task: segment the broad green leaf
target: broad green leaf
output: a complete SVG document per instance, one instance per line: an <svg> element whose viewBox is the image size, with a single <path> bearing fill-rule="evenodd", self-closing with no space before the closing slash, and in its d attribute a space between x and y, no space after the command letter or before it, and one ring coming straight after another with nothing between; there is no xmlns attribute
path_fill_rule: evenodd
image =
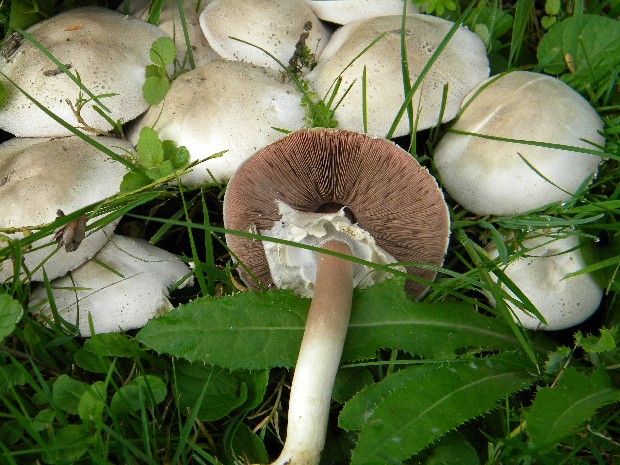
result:
<svg viewBox="0 0 620 465"><path fill-rule="evenodd" d="M296 361L310 301L296 297L291 292L282 290L257 293L251 292L218 298L206 297L199 298L149 322L135 337L141 342L160 353L166 353L192 361L201 361L233 370L242 368L252 370L276 367L293 367ZM520 344L504 321L479 314L469 304L455 303L426 304L414 302L406 297L401 280L389 280L367 289L355 291L350 325L343 355L344 361L374 358L376 350L383 348L398 348L424 357L437 358L453 358L456 350L467 347L474 347L487 350L511 350L520 348ZM533 349L547 351L551 346L540 336L533 337Z"/></svg>
<svg viewBox="0 0 620 465"><path fill-rule="evenodd" d="M104 381L98 381L87 387L80 400L78 406L78 413L80 418L84 421L92 420L98 423L105 407L106 393Z"/></svg>
<svg viewBox="0 0 620 465"><path fill-rule="evenodd" d="M87 432L79 425L69 425L55 432L49 442L44 449L43 461L49 464L68 464L75 463L87 450L92 440L91 434Z"/></svg>
<svg viewBox="0 0 620 465"><path fill-rule="evenodd" d="M413 456L444 434L459 426L464 422L483 414L494 408L497 401L532 384L537 376L529 371L533 368L528 360L509 353L482 359L472 359L465 363L450 363L426 371L417 379L402 384L398 390L385 392L382 400L372 409L363 409L357 412L349 412L350 416L364 418L364 424L352 456L351 465L397 462Z"/></svg>
<svg viewBox="0 0 620 465"><path fill-rule="evenodd" d="M108 366L104 360L97 355L83 348L75 352L74 359L75 364L84 370L89 372L102 374L108 372Z"/></svg>
<svg viewBox="0 0 620 465"><path fill-rule="evenodd" d="M136 147L136 150L142 165L148 168L158 166L164 159L163 155L164 155L162 143L154 129L145 126L141 129Z"/></svg>
<svg viewBox="0 0 620 465"><path fill-rule="evenodd" d="M274 291L270 292L250 292L218 298L203 297L181 306L162 317L150 321L135 337L142 343L160 353L167 353L191 361L200 361L234 370L238 369L259 370L278 366L291 367L295 365L310 300L298 298L290 291Z"/></svg>
<svg viewBox="0 0 620 465"><path fill-rule="evenodd" d="M0 342L1 342L12 333L16 325L21 319L23 315L23 310L21 305L8 294L2 294L0 297Z"/></svg>
<svg viewBox="0 0 620 465"><path fill-rule="evenodd" d="M173 62L176 54L176 48L173 40L166 36L158 38L151 46L149 52L149 56L152 62L159 66L164 67Z"/></svg>
<svg viewBox="0 0 620 465"><path fill-rule="evenodd" d="M605 405L620 401L620 390L613 385L604 369L597 370L589 377L581 376L575 368L567 368L555 386L542 388L538 392L531 408L526 414L526 422L531 446L540 449L553 446L570 434L580 425L594 415L597 409Z"/></svg>
<svg viewBox="0 0 620 465"><path fill-rule="evenodd" d="M0 366L0 394L4 394L9 391L12 387L25 385L27 381L27 372L25 368L16 364L14 365L6 365Z"/></svg>
<svg viewBox="0 0 620 465"><path fill-rule="evenodd" d="M450 434L440 440L435 446L430 454L425 461L423 465L480 465L480 460L475 448L460 434Z"/></svg>
<svg viewBox="0 0 620 465"><path fill-rule="evenodd" d="M136 340L128 337L121 333L105 333L103 334L97 334L86 340L84 344L84 348L92 353L103 356L116 357L131 358L144 353Z"/></svg>
<svg viewBox="0 0 620 465"><path fill-rule="evenodd" d="M71 414L78 414L78 408L79 402L87 387L85 383L73 379L65 374L56 379L52 387L52 397L56 405L64 411Z"/></svg>
<svg viewBox="0 0 620 465"><path fill-rule="evenodd" d="M151 76L146 78L143 84L142 89L144 100L150 105L155 105L163 100L170 86L170 83L167 77L157 76Z"/></svg>
<svg viewBox="0 0 620 465"><path fill-rule="evenodd" d="M141 407L152 408L163 401L167 394L167 389L163 380L155 375L138 376L129 383L118 390L113 396L110 405L111 410L117 414L126 414L138 411Z"/></svg>
<svg viewBox="0 0 620 465"><path fill-rule="evenodd" d="M240 463L269 463L269 458L263 442L249 427L242 423L238 423L234 425L234 433L231 442L231 449L223 458L224 465L236 465Z"/></svg>
<svg viewBox="0 0 620 465"><path fill-rule="evenodd" d="M35 417L32 422L32 428L36 431L42 431L51 426L55 419L55 412L51 409L46 408L39 411Z"/></svg>
<svg viewBox="0 0 620 465"><path fill-rule="evenodd" d="M152 182L150 178L141 172L127 172L123 177L120 187L120 192L130 192L141 188L148 185Z"/></svg>
<svg viewBox="0 0 620 465"><path fill-rule="evenodd" d="M147 65L145 69L145 78L154 77L167 77L165 70L165 69L159 66L155 65Z"/></svg>
<svg viewBox="0 0 620 465"><path fill-rule="evenodd" d="M174 170L171 160L165 160L156 167L150 168L146 170L147 176L152 180L157 180L170 175Z"/></svg>
<svg viewBox="0 0 620 465"><path fill-rule="evenodd" d="M568 17L554 25L543 37L539 44L537 51L537 57L540 65L544 67L545 71L552 74L562 74L562 79L573 87L581 91L588 85L595 86L609 77L620 61L620 23L614 19L592 14L582 14Z"/></svg>
<svg viewBox="0 0 620 465"><path fill-rule="evenodd" d="M171 158L172 163L174 168L178 169L184 166L189 163L190 158L190 154L188 150L185 146L180 146L175 152L173 158Z"/></svg>
<svg viewBox="0 0 620 465"><path fill-rule="evenodd" d="M185 412L193 407L207 384L202 404L199 407L198 418L204 421L212 421L220 419L238 407L244 404L247 398L248 392L247 386L235 376L233 372L220 368L198 363L191 364L185 361L179 361L176 365L176 395L181 411Z"/></svg>

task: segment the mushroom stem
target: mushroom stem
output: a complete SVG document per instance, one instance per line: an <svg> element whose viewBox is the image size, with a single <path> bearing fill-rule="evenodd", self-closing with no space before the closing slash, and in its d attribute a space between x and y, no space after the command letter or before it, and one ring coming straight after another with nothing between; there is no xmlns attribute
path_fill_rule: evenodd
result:
<svg viewBox="0 0 620 465"><path fill-rule="evenodd" d="M272 465L318 465L325 442L332 390L340 360L349 322L353 286L351 262L330 255L320 254L317 258L317 273L313 299L309 312L291 389L289 405L287 434L282 454ZM351 255L350 247L340 241L334 240L321 245L323 249L344 254Z"/></svg>

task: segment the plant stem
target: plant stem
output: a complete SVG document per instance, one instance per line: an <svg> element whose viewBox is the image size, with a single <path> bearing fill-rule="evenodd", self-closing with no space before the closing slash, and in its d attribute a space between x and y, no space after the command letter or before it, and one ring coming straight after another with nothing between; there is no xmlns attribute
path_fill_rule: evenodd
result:
<svg viewBox="0 0 620 465"><path fill-rule="evenodd" d="M284 447L280 457L272 464L277 465L315 465L319 463L320 454L324 447L333 385L340 360L349 322L353 287L351 262L337 257L321 254L318 258L316 283L293 380L289 404L287 435ZM348 245L338 241L330 241L323 245L324 249L344 254L351 255Z"/></svg>

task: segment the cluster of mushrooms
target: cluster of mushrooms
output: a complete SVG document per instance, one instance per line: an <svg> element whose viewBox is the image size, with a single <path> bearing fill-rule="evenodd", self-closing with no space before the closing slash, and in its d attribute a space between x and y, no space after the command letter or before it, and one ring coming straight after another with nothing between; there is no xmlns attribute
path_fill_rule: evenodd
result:
<svg viewBox="0 0 620 465"><path fill-rule="evenodd" d="M153 127L162 138L188 148L194 167L177 179L186 187L228 182L224 203L225 228L266 236L264 242L228 233L226 243L237 259L240 276L250 289L284 288L313 299L291 389L286 444L276 464L317 464L323 448L332 388L347 330L353 287L373 284L390 276L389 268L408 274L406 289L414 299L423 296L443 262L449 240L449 210L436 180L407 152L383 137L390 131L395 138L455 120L433 154L433 165L448 195L474 215L516 215L570 198L596 174L601 157L586 152L603 148L602 121L585 99L556 78L519 70L490 78L485 46L479 36L459 26L432 65L411 100L413 121L405 117L393 125L404 99L401 60L401 36L405 41L412 84L455 24L408 9L403 35L403 1L209 0L197 12L194 1L184 0L181 13L174 1L164 3L158 28L147 23L149 4L139 0L123 3L117 11L94 7L74 9L33 26L27 33L55 57L54 62L29 40L7 42L0 58L0 78L8 93L0 114L0 128L17 136L0 146L0 241L15 248L16 258L0 264L0 281L17 275L32 281L50 280L55 307L63 318L77 325L81 335L138 328L148 319L171 309L167 289L192 284L190 268L175 256L142 240L113 234L120 217L106 210L106 200L116 195L142 127ZM522 245L527 252L519 259L503 265L505 273L517 284L546 319L546 325L522 310L517 297L507 298L516 320L527 328L560 329L580 323L598 307L603 292L586 273L564 280L565 275L584 267L577 236L572 231L534 231ZM167 34L176 41L178 63L190 70L176 77L162 103L148 107L141 94L151 43ZM298 85L282 71L304 47L317 63L302 63L297 71L309 91L338 103L334 116L339 129L304 129L308 116ZM17 240L65 217L66 221L53 238L43 236L22 251ZM52 312L44 285L33 290L31 308L48 320ZM111 120L124 122L126 138L113 137ZM69 125L91 136L90 143L72 134ZM33 100L64 121L63 125L40 108ZM574 290L573 297L559 298L566 288ZM490 261L499 254L489 247ZM540 298L533 289L544 285ZM91 94L74 84L78 79ZM363 261L383 265L377 270ZM541 141L544 146L519 141ZM570 151L566 146L590 150Z"/></svg>

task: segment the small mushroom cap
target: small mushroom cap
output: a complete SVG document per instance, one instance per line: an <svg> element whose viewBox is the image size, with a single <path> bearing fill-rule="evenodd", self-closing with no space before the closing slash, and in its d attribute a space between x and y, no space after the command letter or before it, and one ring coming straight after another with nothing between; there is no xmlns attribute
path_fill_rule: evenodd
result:
<svg viewBox="0 0 620 465"><path fill-rule="evenodd" d="M149 108L142 95L142 85L145 79L145 66L150 63L148 51L153 42L164 34L161 30L145 22L105 8L95 7L85 7L71 10L29 27L28 32L74 74L79 73L81 83L95 95L113 93L118 95L100 98L101 103L111 110L107 115L114 120L130 121ZM75 126L80 125L66 99L74 104L82 90L36 47L26 39L8 59L0 56L0 70L18 85L56 115ZM27 137L50 137L72 135L69 131L49 117L17 89L0 76L0 81L5 86L7 97L0 113L0 128L18 136ZM86 123L98 129L111 129L107 121L87 104L82 110L81 114Z"/></svg>
<svg viewBox="0 0 620 465"><path fill-rule="evenodd" d="M122 179L127 169L77 136L47 140L35 138L14 138L0 145L0 228L24 228L37 226L53 222L59 209L68 214L117 194ZM103 246L114 229L116 221L99 230L91 230L75 252L66 252L62 247L43 265L50 279L64 275L90 258ZM26 265L31 271L55 249L55 245L26 253L24 259ZM108 137L98 137L97 141L120 155L133 149L128 142ZM0 265L0 281L13 276L13 264L8 260ZM53 243L50 236L34 243L33 247ZM35 280L42 280L42 271L38 270L31 278ZM21 233L7 235L15 239L23 237Z"/></svg>
<svg viewBox="0 0 620 465"><path fill-rule="evenodd" d="M384 136L390 128L404 100L401 52L401 16L382 16L356 21L345 25L336 31L319 58L317 66L306 76L318 95L323 96L329 93L335 79L341 74L342 80L336 102L350 86L353 86L335 112L335 116L341 128L363 131L362 79L365 66L367 79L366 104L369 133ZM456 115L462 100L469 92L489 75L489 66L484 44L478 36L464 27L460 27L429 71L413 97L413 114L418 115L417 124L418 131L438 124L442 106L444 85L449 85L442 121L448 121ZM411 83L415 82L429 59L454 23L443 19L425 15L415 14L406 17L406 46ZM410 130L406 114L399 123L394 136L406 135ZM387 34L356 60L357 56L383 33Z"/></svg>
<svg viewBox="0 0 620 465"><path fill-rule="evenodd" d="M183 0L181 2L189 39L192 49L195 66L200 66L220 57L208 43L200 27L199 20L199 14L201 10L197 9L197 2L193 0ZM189 64L186 57L187 51L184 33L176 1L165 1L160 12L158 27L174 41L176 46L176 55L181 64L185 64L188 70ZM121 3L117 9L120 13L127 11L133 16L146 21L150 13L150 1L127 0ZM199 3L201 9L209 2L204 0Z"/></svg>
<svg viewBox="0 0 620 465"><path fill-rule="evenodd" d="M329 205L346 206L359 226L371 235L379 247L400 262L414 262L437 266L441 265L447 247L449 232L449 218L446 204L434 178L408 153L389 141L346 130L312 129L295 132L259 151L243 165L229 183L224 200L224 216L226 229L263 233L273 228L274 223L281 220L279 204L284 203L301 212L316 212ZM233 252L263 286L272 286L273 282L261 241L247 239L234 234L227 234L227 242ZM429 282L434 279L435 271L408 265L407 271ZM407 282L407 289L417 298L423 293L427 285L417 282ZM259 287L240 265L240 273L245 283L254 288Z"/></svg>
<svg viewBox="0 0 620 465"><path fill-rule="evenodd" d="M51 282L52 292L56 306L61 317L70 323L77 324L81 336L90 337L88 317L92 318L95 333L119 332L142 327L150 319L165 313L173 308L169 300L169 288L190 273L189 267L174 255L143 240L113 235L108 242L95 256L98 262L92 261L87 262L66 276L62 277ZM51 319L51 313L44 285L33 290L30 307L34 312L43 314ZM193 280L187 279L181 287L190 284Z"/></svg>
<svg viewBox="0 0 620 465"><path fill-rule="evenodd" d="M448 193L465 208L479 215L516 215L558 201L568 201L586 179L596 173L601 157L594 155L531 145L512 143L448 132L438 144L433 156L436 169ZM604 146L605 140L601 134L603 122L591 105L575 91L558 79L533 72L517 71L487 81L479 86L483 90L473 98L451 129L503 138L525 140L595 149L595 145ZM547 181L528 165L521 156L545 177ZM467 103L477 90L465 99Z"/></svg>
<svg viewBox="0 0 620 465"><path fill-rule="evenodd" d="M402 14L403 8L403 0L306 0L307 3L319 19L341 25L346 24L361 19L379 16L395 15ZM410 3L407 6L407 14L414 14L419 12L419 7Z"/></svg>
<svg viewBox="0 0 620 465"><path fill-rule="evenodd" d="M273 59L257 48L235 40L231 37L243 40L266 50L287 65L295 51L296 45L308 21L312 26L305 44L317 57L330 38L329 32L303 0L214 0L201 12L200 21L202 30L212 48L223 58L247 62L281 71L280 67Z"/></svg>
<svg viewBox="0 0 620 465"><path fill-rule="evenodd" d="M583 322L597 310L602 299L603 291L590 274L583 274L564 279L565 275L584 269L586 264L579 249L579 239L576 234L555 240L550 236L548 231L535 231L523 242L523 246L531 250L523 257L508 264L503 270L510 280L524 293L546 320L547 324L543 325L537 318L524 312L508 301L507 303L514 312L514 319L527 329L558 330L569 328ZM489 246L488 251L491 258L498 258L498 253L495 248ZM513 293L502 285L508 294L515 297Z"/></svg>
<svg viewBox="0 0 620 465"><path fill-rule="evenodd" d="M192 172L180 177L186 185L197 185L217 181L227 181L242 163L256 151L269 143L281 138L285 134L273 128L294 130L304 126L304 111L300 104L300 96L291 82L283 82L276 71L241 62L217 60L180 76L173 82L163 102L150 109L134 128L128 132L128 139L136 143L141 126L149 126L155 129L162 140L169 139L189 150L192 161L201 160L222 151L227 151L222 156L210 159L196 166Z"/></svg>

